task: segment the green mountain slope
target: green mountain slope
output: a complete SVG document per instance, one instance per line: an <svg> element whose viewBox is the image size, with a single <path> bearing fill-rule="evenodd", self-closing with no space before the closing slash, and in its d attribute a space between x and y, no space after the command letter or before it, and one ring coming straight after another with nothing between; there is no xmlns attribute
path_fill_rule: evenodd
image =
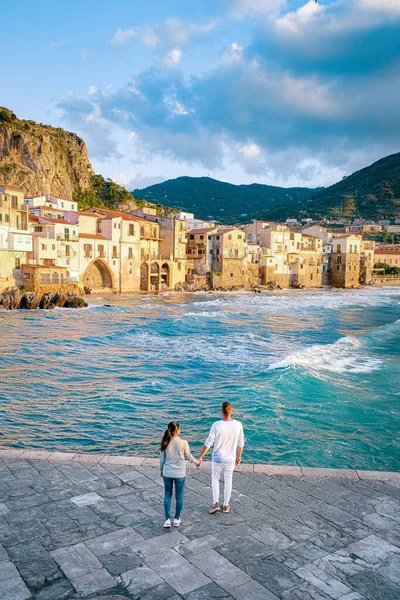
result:
<svg viewBox="0 0 400 600"><path fill-rule="evenodd" d="M133 190L132 195L137 199L141 199L156 203L177 207L182 210L194 213L198 217L204 219L215 219L223 223L244 223L256 218L267 218L270 211L276 207L284 205L291 205L303 202L321 189L299 188L284 188L260 184L242 185L234 185L206 177L180 177L139 190Z"/></svg>
<svg viewBox="0 0 400 600"><path fill-rule="evenodd" d="M134 197L178 207L183 210L194 213L199 217L205 219L216 219L224 223L243 223L255 218L278 220L284 220L289 217L309 216L317 218L328 216L362 217L377 220L385 218L400 218L400 152L381 159L371 165L360 170L327 188L283 188L259 184L245 185L234 185L207 178L181 177L132 192Z"/></svg>
<svg viewBox="0 0 400 600"><path fill-rule="evenodd" d="M360 170L345 178L341 181L323 190L314 196L301 207L297 205L296 209L305 208L313 216L345 216L354 217L359 216L370 219L396 218L400 217L400 152L381 159L371 165Z"/></svg>

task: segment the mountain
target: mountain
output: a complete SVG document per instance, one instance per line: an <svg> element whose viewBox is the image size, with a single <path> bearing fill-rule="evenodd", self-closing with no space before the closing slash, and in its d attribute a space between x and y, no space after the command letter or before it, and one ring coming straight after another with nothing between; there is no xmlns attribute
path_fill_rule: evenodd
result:
<svg viewBox="0 0 400 600"><path fill-rule="evenodd" d="M193 213L198 217L204 219L215 219L223 223L244 223L256 218L268 218L269 213L275 208L283 205L288 206L303 202L322 189L300 188L284 188L260 184L238 185L223 182L207 177L179 177L140 190L136 189L132 193L136 199L142 199L150 202L177 207L181 210Z"/></svg>
<svg viewBox="0 0 400 600"><path fill-rule="evenodd" d="M56 128L29 120L19 120L11 110L4 108L0 108L0 180L4 183L21 187L26 194L39 195L51 193L69 198L76 192L89 189L91 185L91 179L94 174L84 141L75 134Z"/></svg>
<svg viewBox="0 0 400 600"><path fill-rule="evenodd" d="M78 201L81 210L92 206L104 206L129 210L137 208L137 204L128 190L109 179L105 179L102 175L96 175L89 160L85 141L77 135L63 129L37 123L35 121L18 119L12 111L0 106L0 183L18 186L27 194L42 195L49 193Z"/></svg>
<svg viewBox="0 0 400 600"><path fill-rule="evenodd" d="M400 152L381 159L371 165L356 172L337 183L315 194L306 202L293 208L299 210L306 209L310 216L341 216L356 217L360 216L369 219L400 218ZM288 211L293 207L287 207Z"/></svg>

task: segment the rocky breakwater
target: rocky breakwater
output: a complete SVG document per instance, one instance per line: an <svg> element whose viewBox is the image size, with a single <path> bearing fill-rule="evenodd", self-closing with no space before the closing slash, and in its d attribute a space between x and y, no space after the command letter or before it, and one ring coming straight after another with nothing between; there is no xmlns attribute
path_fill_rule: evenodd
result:
<svg viewBox="0 0 400 600"><path fill-rule="evenodd" d="M84 299L77 295L69 293L64 294L60 293L46 292L42 294L37 294L29 292L22 293L18 290L4 291L0 296L0 308L7 310L16 310L21 309L30 310L39 309L46 310L53 309L57 307L62 308L83 308L88 306Z"/></svg>

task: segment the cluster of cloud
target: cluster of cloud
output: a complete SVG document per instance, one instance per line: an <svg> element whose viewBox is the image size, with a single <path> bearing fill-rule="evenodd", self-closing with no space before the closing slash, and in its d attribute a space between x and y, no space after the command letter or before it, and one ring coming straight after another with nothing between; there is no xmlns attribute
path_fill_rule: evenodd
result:
<svg viewBox="0 0 400 600"><path fill-rule="evenodd" d="M198 25L172 19L154 29L118 30L113 39L113 45L122 45L139 36L143 43L168 47L163 63L137 75L121 89L101 91L91 86L88 99L67 98L59 105L71 122L79 123L91 140L90 150L104 156L106 143L108 156L119 151L112 142L112 128L117 127L140 136L142 153L161 156L188 164L202 165L208 169L221 169L232 162L256 176L269 173L274 181L282 181L295 171L300 181L321 183L399 149L400 120L400 0L336 0L324 5L310 1L291 12L281 8L281 0L235 0L232 16L236 19L251 16L252 40L246 47L234 41L222 50L218 64L203 74L186 78L181 70L164 68L178 65L182 55L177 45L189 44L194 38L207 35L216 25L216 21ZM103 135L110 144L99 139Z"/></svg>
<svg viewBox="0 0 400 600"><path fill-rule="evenodd" d="M165 22L153 27L146 25L139 27L134 27L125 29L119 28L110 40L110 46L116 49L121 49L134 40L138 41L146 46L160 50L165 53L160 62L165 66L170 67L175 67L180 61L182 57L182 50L180 46L188 44L194 40L205 37L215 30L219 22L215 19L209 20L202 23L194 23L175 18L169 18Z"/></svg>

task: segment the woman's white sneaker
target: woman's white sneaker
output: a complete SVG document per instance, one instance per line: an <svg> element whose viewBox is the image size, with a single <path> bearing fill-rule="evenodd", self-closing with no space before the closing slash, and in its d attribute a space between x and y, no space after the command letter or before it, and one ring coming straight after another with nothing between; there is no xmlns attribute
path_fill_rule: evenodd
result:
<svg viewBox="0 0 400 600"><path fill-rule="evenodd" d="M171 519L167 519L164 524L164 528L171 528Z"/></svg>
<svg viewBox="0 0 400 600"><path fill-rule="evenodd" d="M181 519L180 518L178 519L174 518L173 525L175 527L179 527L181 523Z"/></svg>

